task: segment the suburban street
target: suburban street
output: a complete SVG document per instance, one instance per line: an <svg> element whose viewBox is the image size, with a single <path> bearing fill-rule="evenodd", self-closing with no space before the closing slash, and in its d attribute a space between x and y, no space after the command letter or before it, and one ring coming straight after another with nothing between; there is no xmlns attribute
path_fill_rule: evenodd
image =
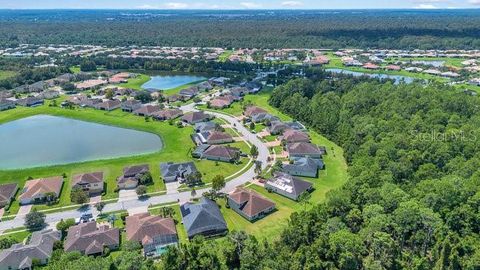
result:
<svg viewBox="0 0 480 270"><path fill-rule="evenodd" d="M125 198L114 203L110 203L106 204L103 210L104 213L116 211L136 209L141 208L146 209L151 205L170 203L184 202L189 201L192 197L190 191L178 192L161 195L153 196L143 199L139 199L135 197L131 197ZM224 120L230 125L238 131L249 144L254 145L258 148L258 156L256 160L262 162L262 170L267 167L269 152L268 147L254 134L247 129L242 124L237 118L220 113L208 112L208 113ZM62 219L75 218L79 217L84 213L90 211L95 214L98 214L94 207L89 206L78 209L57 212L46 214L46 218L45 222L51 227ZM251 166L248 170L228 181L225 187L222 191L227 193L233 190L238 186L250 181L255 177L254 166ZM0 232L10 229L17 228L24 226L25 215L17 215L15 219L0 222ZM193 103L180 107L185 113L189 112L198 111ZM209 190L209 188L197 190L197 197Z"/></svg>

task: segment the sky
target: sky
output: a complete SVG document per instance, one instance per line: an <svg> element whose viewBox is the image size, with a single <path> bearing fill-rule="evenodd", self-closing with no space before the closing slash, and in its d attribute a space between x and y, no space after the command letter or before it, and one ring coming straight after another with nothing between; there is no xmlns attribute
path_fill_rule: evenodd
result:
<svg viewBox="0 0 480 270"><path fill-rule="evenodd" d="M0 9L403 9L410 8L427 9L470 8L480 8L480 0L0 0Z"/></svg>

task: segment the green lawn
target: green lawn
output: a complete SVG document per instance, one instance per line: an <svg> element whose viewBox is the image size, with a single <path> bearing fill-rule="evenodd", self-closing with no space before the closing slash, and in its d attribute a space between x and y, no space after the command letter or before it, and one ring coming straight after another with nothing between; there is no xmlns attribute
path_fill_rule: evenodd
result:
<svg viewBox="0 0 480 270"><path fill-rule="evenodd" d="M106 186L106 193L102 198L109 199L119 197L114 191L116 184L116 178L120 176L124 167L136 164L148 163L155 183L148 187L148 192L162 191L166 189L160 178L159 163L171 161L175 162L194 161L197 167L202 174L205 182L210 182L220 170L226 177L242 169L248 161L246 158L242 159L242 164L233 164L220 162L217 164L211 161L191 159L190 152L195 147L189 136L193 131L192 127L179 128L170 125L166 122L151 121L147 122L143 118L118 110L107 112L91 109L76 108L72 110L44 105L36 108L28 108L20 107L0 113L0 124L29 116L40 114L45 114L65 117L134 129L153 133L161 136L165 148L155 153L144 155L105 160L90 161L81 163L14 170L8 170L0 171L0 183L18 182L20 189L28 177L37 178L61 175L65 173L66 177L58 203L52 206L40 205L35 207L40 210L71 205L70 198L70 180L74 174L98 171L104 171ZM19 205L15 200L9 210L5 215L14 214L18 211Z"/></svg>
<svg viewBox="0 0 480 270"><path fill-rule="evenodd" d="M227 50L223 52L219 57L219 61L222 62L226 62L233 53L233 50Z"/></svg>
<svg viewBox="0 0 480 270"><path fill-rule="evenodd" d="M17 72L8 70L0 70L0 80L6 79L14 76L18 73Z"/></svg>
<svg viewBox="0 0 480 270"><path fill-rule="evenodd" d="M24 239L28 237L31 233L30 231L19 231L21 232L17 232L6 235L0 235L0 239L9 238L15 239L18 243L22 243L24 240Z"/></svg>
<svg viewBox="0 0 480 270"><path fill-rule="evenodd" d="M150 76L143 74L138 74L138 76L134 78L130 78L127 83L118 84L119 87L129 88L132 89L139 90L143 89L141 87L142 85L150 80Z"/></svg>

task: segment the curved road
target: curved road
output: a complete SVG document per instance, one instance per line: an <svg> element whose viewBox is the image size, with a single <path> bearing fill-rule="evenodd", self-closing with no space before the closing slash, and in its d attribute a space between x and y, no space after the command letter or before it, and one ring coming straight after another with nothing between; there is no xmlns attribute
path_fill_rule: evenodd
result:
<svg viewBox="0 0 480 270"><path fill-rule="evenodd" d="M186 191L149 197L145 199L140 200L134 197L129 198L118 202L106 204L102 212L108 212L132 209L154 205L168 203L175 203L178 201L189 201L192 197L190 191ZM269 153L268 147L254 134L244 127L238 119L224 114L212 112L207 112L228 122L232 127L236 127L237 130L243 137L247 141L258 148L259 156L255 159L262 162L262 169L266 169ZM50 225L56 224L62 219L75 218L80 217L82 213L88 211L97 212L91 207L65 211L46 214L46 223ZM255 177L254 166L242 174L234 178L227 182L225 188L221 191L226 192L233 191L236 187L245 183L251 180ZM7 221L0 222L0 233L5 230L24 226L24 216L18 215L15 219ZM193 103L180 108L184 111L189 112L198 111ZM197 194L201 194L211 188L206 188L197 191Z"/></svg>

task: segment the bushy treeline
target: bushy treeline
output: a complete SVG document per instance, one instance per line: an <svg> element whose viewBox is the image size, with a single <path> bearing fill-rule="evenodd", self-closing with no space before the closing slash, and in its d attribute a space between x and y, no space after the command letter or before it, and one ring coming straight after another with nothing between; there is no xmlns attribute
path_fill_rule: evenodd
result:
<svg viewBox="0 0 480 270"><path fill-rule="evenodd" d="M264 48L343 48L347 47L368 48L423 49L475 49L480 47L480 18L477 11L364 11L360 12L344 11L333 12L317 11L277 11L273 12L257 11L198 11L194 12L140 11L0 11L0 45L11 45L23 43L46 44L97 44L113 46L138 45L184 46Z"/></svg>

